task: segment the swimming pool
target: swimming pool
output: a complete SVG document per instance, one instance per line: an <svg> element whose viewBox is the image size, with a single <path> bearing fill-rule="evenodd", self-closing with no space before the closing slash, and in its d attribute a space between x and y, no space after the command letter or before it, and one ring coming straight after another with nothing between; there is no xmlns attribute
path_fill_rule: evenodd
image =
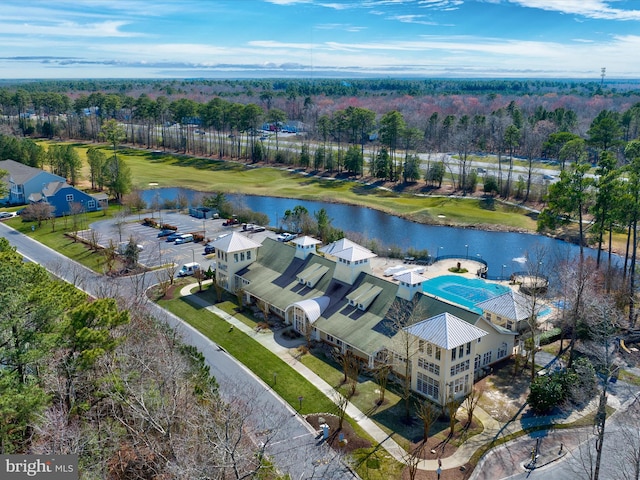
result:
<svg viewBox="0 0 640 480"><path fill-rule="evenodd" d="M463 306L475 312L482 313L482 310L474 306L478 303L503 294L509 292L509 287L502 285L487 282L481 279L463 277L455 275L446 275L427 280L423 284L423 292Z"/></svg>

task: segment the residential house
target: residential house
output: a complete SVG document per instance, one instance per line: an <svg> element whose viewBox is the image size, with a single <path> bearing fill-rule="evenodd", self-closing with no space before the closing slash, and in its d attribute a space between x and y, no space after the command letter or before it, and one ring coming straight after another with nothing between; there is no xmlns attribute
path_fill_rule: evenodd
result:
<svg viewBox="0 0 640 480"><path fill-rule="evenodd" d="M86 193L66 183L66 181L56 181L48 183L40 192L29 194L28 201L32 203L45 202L54 208L53 213L56 217L73 214L100 210L105 207L104 195L97 197Z"/></svg>
<svg viewBox="0 0 640 480"><path fill-rule="evenodd" d="M0 199L0 203L8 203L14 205L22 205L28 203L29 196L33 194L39 194L50 182L66 182L66 179L58 175L53 174L37 168L22 164L13 160L4 160L0 162L0 170L5 170L9 174L2 179L8 186L9 193L6 198Z"/></svg>
<svg viewBox="0 0 640 480"><path fill-rule="evenodd" d="M261 245L238 232L214 242L218 258L216 278L230 293L242 286L246 303L265 302L271 311L308 339L328 343L343 352L350 351L371 369L381 362L391 363L396 375L403 375L410 361L413 389L441 404L445 399L440 393L449 390L455 395L467 394L473 381L487 371L491 364L510 356L513 352L515 333L486 321L481 314L446 302L422 292L422 284L426 278L411 270L396 276L398 284L372 275L370 261L376 254L346 238L316 250L318 241L309 237L300 237L287 244L266 238ZM439 348L438 375L423 368L425 361L436 362L418 354L420 344ZM443 329L444 341L432 332ZM437 383L438 396L431 389ZM424 328L406 329L415 324Z"/></svg>

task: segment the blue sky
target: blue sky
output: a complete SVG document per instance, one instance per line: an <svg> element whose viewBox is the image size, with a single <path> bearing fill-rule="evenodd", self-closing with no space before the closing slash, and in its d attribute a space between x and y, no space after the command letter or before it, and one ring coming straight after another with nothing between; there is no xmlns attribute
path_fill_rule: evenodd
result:
<svg viewBox="0 0 640 480"><path fill-rule="evenodd" d="M358 77L480 77L565 78L600 79L601 67L606 67L607 78L640 78L640 0L211 0L1 0L0 5L0 78L165 78Z"/></svg>

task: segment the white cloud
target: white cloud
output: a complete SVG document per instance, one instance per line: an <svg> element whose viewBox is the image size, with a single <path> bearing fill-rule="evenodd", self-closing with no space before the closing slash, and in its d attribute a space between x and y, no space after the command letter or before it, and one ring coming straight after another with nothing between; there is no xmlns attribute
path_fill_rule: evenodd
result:
<svg viewBox="0 0 640 480"><path fill-rule="evenodd" d="M600 0L507 0L513 3L526 7L559 12L567 14L572 14L597 19L620 20L640 20L640 10L627 10L615 8L609 5L611 2Z"/></svg>
<svg viewBox="0 0 640 480"><path fill-rule="evenodd" d="M122 31L121 28L129 24L129 22L121 21L103 21L105 22L81 24L73 22L58 22L52 25L34 24L26 23L22 24L12 23L0 23L0 34L9 35L33 35L61 37L90 37L94 38L105 37L128 37L143 36L139 33Z"/></svg>
<svg viewBox="0 0 640 480"><path fill-rule="evenodd" d="M436 25L439 23L422 19L426 17L423 15L396 15L388 17L391 20L396 20L402 23L408 23L426 25Z"/></svg>

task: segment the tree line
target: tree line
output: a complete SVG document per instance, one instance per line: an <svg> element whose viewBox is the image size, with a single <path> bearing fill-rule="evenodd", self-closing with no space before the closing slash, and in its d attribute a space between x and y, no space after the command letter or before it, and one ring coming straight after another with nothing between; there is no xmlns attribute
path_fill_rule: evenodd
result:
<svg viewBox="0 0 640 480"><path fill-rule="evenodd" d="M26 263L5 238L0 238L0 437L0 454L78 454L81 478L258 478L277 478L264 456L265 445L257 445L250 437L250 406L222 399L201 353L182 343L177 333L153 320L140 304L128 303L115 291L105 291L102 298L90 298L69 284L53 279L44 268L34 263Z"/></svg>
<svg viewBox="0 0 640 480"><path fill-rule="evenodd" d="M122 94L96 92L71 99L62 93L0 90L0 106L4 123L16 134L97 141L101 140L102 124L113 119L125 128L123 142L136 146L207 156L290 165L296 167L356 176L364 175L383 181L406 184L424 180L429 188L439 186L448 173L455 188L463 194L472 193L481 182L486 193L524 200L540 200L547 190L535 186L532 182L539 160L565 163L572 152L567 148L560 154L566 143L578 137L587 141L589 160L596 164L600 150L613 150L619 163L624 161L621 144L638 137L640 102L628 106L622 111L602 110L591 120L570 107L558 106L550 110L543 101L534 106L519 99L500 105L498 96L488 95L482 104L474 97L468 97L477 105L452 104L445 115L443 108L432 105L430 115L417 115L405 104L384 110L359 106L360 100L341 109L336 102L331 108L325 98L308 95L288 83L286 96L269 89L275 85L258 84L262 90L252 91L248 103L230 101L219 96L200 102L184 97L172 100L162 95L153 98L145 93L136 98ZM287 122L297 123L305 135L283 146L279 127ZM498 157L497 171L484 175L472 166L483 154L492 154ZM527 166L526 173L515 175L513 166L516 158ZM265 123L274 128L271 134L259 133ZM441 152L451 152L453 156L442 157Z"/></svg>

